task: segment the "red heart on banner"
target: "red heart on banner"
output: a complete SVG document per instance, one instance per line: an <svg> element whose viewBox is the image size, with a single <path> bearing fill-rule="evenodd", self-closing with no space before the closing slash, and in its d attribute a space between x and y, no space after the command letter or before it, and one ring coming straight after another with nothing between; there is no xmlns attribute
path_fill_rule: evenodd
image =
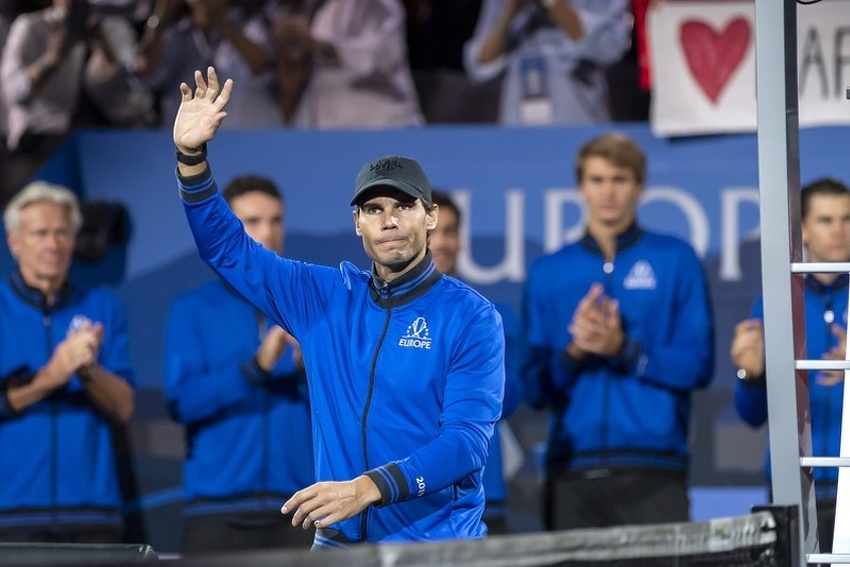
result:
<svg viewBox="0 0 850 567"><path fill-rule="evenodd" d="M709 25L702 21L690 20L683 23L680 29L680 41L689 67L694 78L711 101L715 103L732 74L742 61L749 45L751 34L750 24L745 18L736 18L730 22L722 32L718 33Z"/></svg>

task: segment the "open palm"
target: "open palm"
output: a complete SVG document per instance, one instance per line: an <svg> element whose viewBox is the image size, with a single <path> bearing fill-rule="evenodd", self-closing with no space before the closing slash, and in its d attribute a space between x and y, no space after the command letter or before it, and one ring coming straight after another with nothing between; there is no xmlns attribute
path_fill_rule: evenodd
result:
<svg viewBox="0 0 850 567"><path fill-rule="evenodd" d="M194 91L185 83L181 83L180 87L182 98L175 120L173 134L175 144L180 153L190 154L197 153L204 144L213 138L227 113L223 110L230 98L233 86L232 80L228 79L221 88L214 67L208 67L206 82L201 71L196 70L194 76L196 85Z"/></svg>

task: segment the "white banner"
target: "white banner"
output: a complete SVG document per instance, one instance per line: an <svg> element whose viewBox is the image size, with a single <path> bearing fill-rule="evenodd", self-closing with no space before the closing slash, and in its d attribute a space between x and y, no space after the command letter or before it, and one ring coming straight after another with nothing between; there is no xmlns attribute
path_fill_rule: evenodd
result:
<svg viewBox="0 0 850 567"><path fill-rule="evenodd" d="M752 132L756 130L755 7L752 1L720 1L652 2L647 16L648 38L653 84L651 114L651 127L656 136L676 136L719 133ZM846 96L850 83L850 0L824 0L815 4L797 5L798 79L800 99L800 126L850 124L850 103Z"/></svg>

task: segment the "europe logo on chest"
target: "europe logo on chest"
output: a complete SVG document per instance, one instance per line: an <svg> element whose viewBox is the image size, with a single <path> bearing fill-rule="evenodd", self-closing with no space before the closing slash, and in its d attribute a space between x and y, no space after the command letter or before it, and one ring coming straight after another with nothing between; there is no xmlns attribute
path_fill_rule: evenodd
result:
<svg viewBox="0 0 850 567"><path fill-rule="evenodd" d="M414 319L407 327L405 332L399 339L398 346L409 348L430 350L432 342L427 321L424 317L420 316Z"/></svg>

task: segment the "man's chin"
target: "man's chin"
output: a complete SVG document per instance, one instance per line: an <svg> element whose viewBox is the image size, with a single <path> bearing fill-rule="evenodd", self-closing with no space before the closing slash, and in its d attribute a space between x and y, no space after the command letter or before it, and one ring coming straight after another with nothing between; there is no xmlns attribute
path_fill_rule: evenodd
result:
<svg viewBox="0 0 850 567"><path fill-rule="evenodd" d="M375 261L396 273L403 271L415 261L416 255L388 254L386 255L380 255Z"/></svg>

